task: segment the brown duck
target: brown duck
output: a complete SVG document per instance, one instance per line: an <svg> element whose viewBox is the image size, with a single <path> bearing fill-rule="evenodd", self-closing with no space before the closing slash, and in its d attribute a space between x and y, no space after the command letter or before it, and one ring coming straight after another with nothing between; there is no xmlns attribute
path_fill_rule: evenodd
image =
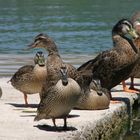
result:
<svg viewBox="0 0 140 140"><path fill-rule="evenodd" d="M43 83L44 83L47 73L46 69L45 60L44 56L42 52L37 52L34 58L35 65L34 66L32 65L26 65L20 68L19 69L12 77L10 80L11 83L13 87L22 92L23 92L24 96L25 104L28 105L27 96L27 94L41 93Z"/></svg>
<svg viewBox="0 0 140 140"><path fill-rule="evenodd" d="M84 92L81 92L80 98L79 98L77 103L75 107L75 108L79 109L88 110L101 110L109 108L110 100L110 98L109 93L107 89L101 87L99 83L95 83L97 82L95 80L91 80L93 81L91 82L89 87L88 85L86 89ZM85 85L84 86L85 88Z"/></svg>
<svg viewBox="0 0 140 140"><path fill-rule="evenodd" d="M48 87L53 85L56 84L59 78L58 79L58 74L60 70L60 69L64 63L60 55L57 47L54 41L47 35L40 33L42 34L37 35L34 40L34 42L30 45L28 45L32 48L45 48L48 52L47 63L46 61L47 65L47 73L50 73L47 76L45 88L49 88ZM76 70L77 69L70 64L66 63L65 64L67 68L68 73L68 77L74 78L75 76Z"/></svg>
<svg viewBox="0 0 140 140"><path fill-rule="evenodd" d="M113 43L114 47L112 49L105 51L101 52L98 56L91 60L90 60L82 65L78 68L78 71L81 71L89 69L92 71L93 75L93 79L99 79L102 87L107 89L110 91L113 87L117 85L122 81L127 79L130 75L134 67L138 61L139 57L139 49L134 45L132 40L126 37L126 33L135 38L139 37L138 36L133 28L133 27L132 23L128 20L126 19L122 19L113 27L112 31L112 35ZM110 96L112 99L111 93Z"/></svg>
<svg viewBox="0 0 140 140"><path fill-rule="evenodd" d="M54 126L56 127L55 119L60 118L64 119L64 129L68 128L67 127L67 123L66 120L68 116L68 115L75 105L77 101L80 96L81 92L81 89L79 85L76 81L71 78L68 78L67 72L67 68L64 66L65 67L61 67L60 71L58 74L60 80L56 81L58 82L52 86L51 86L48 88L46 90L41 99L41 101L38 107L37 111L37 115L34 120L37 121L41 120L42 119L52 119Z"/></svg>
<svg viewBox="0 0 140 140"><path fill-rule="evenodd" d="M139 60L137 65L135 66L134 71L133 69L131 76L130 74L131 81L129 90L128 87L127 89L125 82L122 84L124 84L124 88L128 91L130 90L130 92L137 93L138 93L139 89L137 92L137 89L134 88L134 78L140 78L140 60ZM135 13L134 14L131 19L131 20L136 31L140 36L140 12L139 11ZM140 37L134 40L134 44L140 49Z"/></svg>

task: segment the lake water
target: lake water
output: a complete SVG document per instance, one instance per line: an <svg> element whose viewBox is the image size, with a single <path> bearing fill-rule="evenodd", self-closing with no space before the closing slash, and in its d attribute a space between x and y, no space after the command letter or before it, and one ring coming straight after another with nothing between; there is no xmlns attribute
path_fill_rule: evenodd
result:
<svg viewBox="0 0 140 140"><path fill-rule="evenodd" d="M129 18L135 11L140 10L140 0L95 0L33 0L0 0L0 77L10 76L20 67L26 64L33 64L33 58L38 49L25 51L25 47L32 42L34 37L40 33L45 33L54 39L59 48L60 53L64 61L72 63L76 67L88 60L94 57L101 51L109 49L112 47L111 32L113 26L116 22L122 18ZM43 51L47 58L47 54L44 49Z"/></svg>
<svg viewBox="0 0 140 140"><path fill-rule="evenodd" d="M33 63L33 57L37 50L33 50L27 51L24 50L33 40L35 36L42 32L47 34L54 39L59 48L61 55L64 60L69 62L77 66L88 60L94 56L101 51L108 49L112 47L111 32L113 26L119 19L129 17L136 11L140 8L139 4L139 0L110 0L106 1L102 0L94 1L96 0L0 0L0 76L9 76L13 74L20 66L27 64ZM47 55L46 51L43 52L46 54Z"/></svg>

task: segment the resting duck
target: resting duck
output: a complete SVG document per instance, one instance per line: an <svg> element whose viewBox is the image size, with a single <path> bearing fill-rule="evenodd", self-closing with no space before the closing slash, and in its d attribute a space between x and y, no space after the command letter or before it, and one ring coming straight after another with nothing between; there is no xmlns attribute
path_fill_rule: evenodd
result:
<svg viewBox="0 0 140 140"><path fill-rule="evenodd" d="M82 65L77 69L78 71L89 70L89 69L92 71L93 75L93 79L99 79L102 87L107 89L110 91L113 87L117 85L122 81L127 79L132 71L137 62L139 58L139 49L134 45L132 40L126 37L127 33L128 34L132 37L137 38L138 36L133 28L132 24L129 20L125 19L121 19L123 20L118 21L116 25L113 27L112 31L112 35L113 43L114 47L112 49L101 52L98 56L91 60L90 60ZM112 98L111 94L110 92L110 97Z"/></svg>
<svg viewBox="0 0 140 140"><path fill-rule="evenodd" d="M139 60L137 65L135 66L134 70L133 70L131 75L130 76L131 79L130 88L128 89L129 88L127 88L125 83L124 82L124 86L127 90L132 89L134 92L135 93L139 93L136 91L138 90L134 88L134 78L140 78L140 60ZM140 36L140 12L136 12L136 14L135 12L131 19L132 22L135 29ZM140 37L136 39L135 38L134 42L136 46L140 49Z"/></svg>
<svg viewBox="0 0 140 140"><path fill-rule="evenodd" d="M68 78L67 72L67 68L64 66L62 66L58 75L60 77L57 83L52 86L49 87L45 92L42 97L37 110L37 115L34 120L37 121L41 120L42 119L52 119L54 126L56 127L55 119L60 118L64 119L64 129L68 128L67 127L67 123L66 120L68 116L68 115L75 105L78 99L79 98L81 93L81 89L79 85L76 81L71 78Z"/></svg>
<svg viewBox="0 0 140 140"><path fill-rule="evenodd" d="M76 109L91 110L101 110L109 108L110 100L110 98L108 90L101 87L99 83L95 83L97 82L94 80L92 80L92 83L91 81L90 86L87 86L86 91L82 92L81 93L80 98L79 98L77 103L75 107Z"/></svg>
<svg viewBox="0 0 140 140"><path fill-rule="evenodd" d="M19 69L12 77L10 80L11 83L13 87L22 92L23 92L24 95L25 105L28 105L27 96L27 94L41 93L43 83L44 83L47 73L46 69L45 60L44 56L42 52L37 52L34 58L35 65L34 66L32 65L26 65L20 68Z"/></svg>

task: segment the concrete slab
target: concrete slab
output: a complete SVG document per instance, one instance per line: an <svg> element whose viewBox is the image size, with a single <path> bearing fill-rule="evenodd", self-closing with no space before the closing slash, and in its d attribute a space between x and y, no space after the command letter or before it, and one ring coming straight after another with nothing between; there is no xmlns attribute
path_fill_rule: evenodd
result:
<svg viewBox="0 0 140 140"><path fill-rule="evenodd" d="M67 120L68 124L68 130L63 132L62 128L63 124L63 120L60 119L55 122L59 126L57 130L53 128L53 124L51 120L42 120L38 122L34 122L35 113L37 105L39 102L39 95L37 94L29 95L28 98L29 103L31 104L29 108L25 107L22 93L16 90L7 82L10 79L6 78L0 78L0 85L2 89L3 94L0 100L0 136L0 140L47 140L60 140L58 139L83 140L106 139L110 139L117 131L119 134L122 127L125 123L131 113L132 106L136 100L139 101L139 95L132 93L125 93L121 91L122 87L119 85L113 89L112 95L120 100L122 102L115 104L110 104L109 109L103 110L95 110L91 111L79 110L71 110L70 116ZM136 79L137 87L140 89L139 84L140 80Z"/></svg>

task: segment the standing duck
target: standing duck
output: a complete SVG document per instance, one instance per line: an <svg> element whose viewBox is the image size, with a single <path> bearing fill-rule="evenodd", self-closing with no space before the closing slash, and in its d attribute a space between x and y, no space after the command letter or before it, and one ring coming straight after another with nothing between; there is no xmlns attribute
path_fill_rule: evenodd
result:
<svg viewBox="0 0 140 140"><path fill-rule="evenodd" d="M137 89L134 88L134 78L140 78L140 59L132 72L132 74L130 76L131 80L130 87L129 89L134 90L134 94L135 93L137 92L138 94ZM138 12L134 13L134 14L131 19L131 20L136 31L139 35L140 36L140 12ZM134 44L140 49L140 37L138 38L134 40ZM127 90L126 84L124 82L124 86Z"/></svg>
<svg viewBox="0 0 140 140"><path fill-rule="evenodd" d="M64 66L62 66L59 73L57 74L60 76L60 80L58 80L58 82L52 86L49 87L45 92L42 97L39 105L37 111L37 115L34 120L37 121L41 120L42 119L49 119L51 118L55 127L56 127L55 119L59 118L63 118L64 120L64 129L68 128L67 127L67 123L66 120L68 116L68 115L75 105L80 95L81 91L81 89L79 85L76 81L71 78L68 78L67 72L67 68Z"/></svg>
<svg viewBox="0 0 140 140"><path fill-rule="evenodd" d="M47 76L46 82L49 82L45 85L46 87L44 88L48 88L48 87L53 85L56 84L59 78L57 78L59 72L61 67L64 63L60 55L57 47L55 43L48 35L44 34L40 33L42 34L37 35L34 40L34 41L30 46L29 44L30 48L45 48L48 52L47 63L46 61L47 65L47 73L50 73ZM70 64L65 63L65 64L67 68L68 73L68 77L74 78L75 76L76 71L77 71L75 67L74 67Z"/></svg>
<svg viewBox="0 0 140 140"><path fill-rule="evenodd" d="M37 52L34 58L35 66L31 65L26 65L20 68L19 69L12 77L10 80L11 83L13 87L22 92L23 92L24 95L25 105L27 105L28 107L27 94L41 93L43 83L44 83L47 73L46 69L45 60L44 56L42 52Z"/></svg>
<svg viewBox="0 0 140 140"><path fill-rule="evenodd" d="M102 87L107 89L110 91L113 87L117 85L122 81L127 79L132 71L137 62L139 58L139 49L134 45L132 40L126 37L127 34L131 36L132 37L137 38L138 36L133 28L133 27L132 23L128 20L127 19L123 19L119 21L118 21L112 30L112 35L113 43L114 47L112 49L101 52L98 56L91 60L90 60L82 65L78 68L78 71L81 71L89 69L92 71L93 75L93 79L99 79ZM112 98L111 94L110 92L110 97Z"/></svg>

